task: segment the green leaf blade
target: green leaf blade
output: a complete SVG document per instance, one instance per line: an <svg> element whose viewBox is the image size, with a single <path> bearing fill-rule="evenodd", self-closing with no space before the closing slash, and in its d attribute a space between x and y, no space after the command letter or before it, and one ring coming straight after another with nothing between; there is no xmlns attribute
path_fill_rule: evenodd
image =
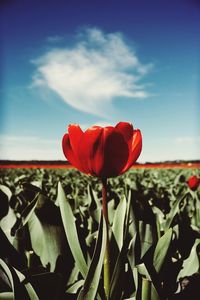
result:
<svg viewBox="0 0 200 300"><path fill-rule="evenodd" d="M107 235L106 227L106 223L103 217L102 217L100 222L99 229L98 237L95 248L94 253L88 272L83 288L79 294L78 299L79 300L95 300L96 295L100 280L101 273L103 265L104 256L106 247Z"/></svg>
<svg viewBox="0 0 200 300"><path fill-rule="evenodd" d="M86 277L88 269L84 256L79 243L75 220L71 207L66 198L65 195L64 191L60 182L59 181L58 188L58 198L61 214L62 219L66 235L69 245L70 248L75 261L84 279Z"/></svg>
<svg viewBox="0 0 200 300"><path fill-rule="evenodd" d="M165 260L168 250L169 249L172 238L173 231L171 227L163 236L159 239L155 249L153 260L153 264L157 272L159 273Z"/></svg>
<svg viewBox="0 0 200 300"><path fill-rule="evenodd" d="M120 201L116 210L114 217L112 229L114 236L120 250L122 249L124 237L124 229L125 225L126 209L127 207L126 202L126 198L124 195Z"/></svg>

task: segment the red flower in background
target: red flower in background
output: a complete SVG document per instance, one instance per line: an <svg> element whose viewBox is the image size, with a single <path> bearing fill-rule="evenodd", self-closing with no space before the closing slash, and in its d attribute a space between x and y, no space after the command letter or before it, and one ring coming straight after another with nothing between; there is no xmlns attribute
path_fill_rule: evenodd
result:
<svg viewBox="0 0 200 300"><path fill-rule="evenodd" d="M187 182L190 189L194 191L197 189L200 184L200 178L199 178L196 176L191 176L188 180Z"/></svg>
<svg viewBox="0 0 200 300"><path fill-rule="evenodd" d="M94 126L88 128L84 133L78 124L73 124L68 126L68 132L63 137L62 144L64 155L72 165L82 172L98 177L103 178L115 177L124 173L130 168L140 155L142 148L142 138L140 130L133 128L132 124L125 122L120 122L114 127L110 126L106 127Z"/></svg>

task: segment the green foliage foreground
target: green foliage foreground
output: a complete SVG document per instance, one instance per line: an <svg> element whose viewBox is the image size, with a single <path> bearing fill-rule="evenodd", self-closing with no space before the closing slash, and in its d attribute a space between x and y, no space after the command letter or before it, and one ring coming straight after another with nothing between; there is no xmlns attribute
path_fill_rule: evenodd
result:
<svg viewBox="0 0 200 300"><path fill-rule="evenodd" d="M103 286L103 274L102 269L106 243L106 227L101 211L101 186L98 179L85 176L74 170L52 169L1 169L0 181L0 299L62 300L66 299L91 300L96 299L101 300L106 299ZM111 281L108 300L128 299L143 300L174 299L198 299L198 295L200 283L199 266L200 238L200 212L199 191L194 192L189 189L186 183L187 178L192 174L200 175L199 170L179 169L130 170L125 175L109 180L108 195L108 205L109 221Z"/></svg>

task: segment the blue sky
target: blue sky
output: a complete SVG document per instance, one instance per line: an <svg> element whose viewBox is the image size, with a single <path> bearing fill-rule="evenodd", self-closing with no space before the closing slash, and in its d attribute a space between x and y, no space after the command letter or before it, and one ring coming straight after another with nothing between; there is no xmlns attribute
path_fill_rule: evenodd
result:
<svg viewBox="0 0 200 300"><path fill-rule="evenodd" d="M200 5L198 0L151 1L145 0L121 0L117 1L91 0L81 1L47 0L4 0L1 6L0 17L2 38L1 49L0 97L1 97L0 159L64 159L61 147L61 140L68 124L79 123L83 129L95 124L106 125L113 125L120 121L131 121L135 128L140 128L143 135L143 150L139 162L181 159L190 160L199 159L200 133L199 115L200 77Z"/></svg>

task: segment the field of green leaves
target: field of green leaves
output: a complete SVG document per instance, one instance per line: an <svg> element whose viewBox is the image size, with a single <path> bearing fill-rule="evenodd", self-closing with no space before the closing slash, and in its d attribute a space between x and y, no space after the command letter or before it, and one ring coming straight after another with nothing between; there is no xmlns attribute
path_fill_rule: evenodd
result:
<svg viewBox="0 0 200 300"><path fill-rule="evenodd" d="M190 190L187 184L187 179L192 175L200 176L200 169L133 169L121 176L108 180L108 197L110 269L109 295L105 295L103 265L106 243L105 222L101 212L102 203L101 184L98 179L84 175L73 169L0 169L0 299L33 300L62 300L66 299L91 300L104 300L133 299L137 300L182 299L198 299L200 283L200 188L195 191Z"/></svg>

